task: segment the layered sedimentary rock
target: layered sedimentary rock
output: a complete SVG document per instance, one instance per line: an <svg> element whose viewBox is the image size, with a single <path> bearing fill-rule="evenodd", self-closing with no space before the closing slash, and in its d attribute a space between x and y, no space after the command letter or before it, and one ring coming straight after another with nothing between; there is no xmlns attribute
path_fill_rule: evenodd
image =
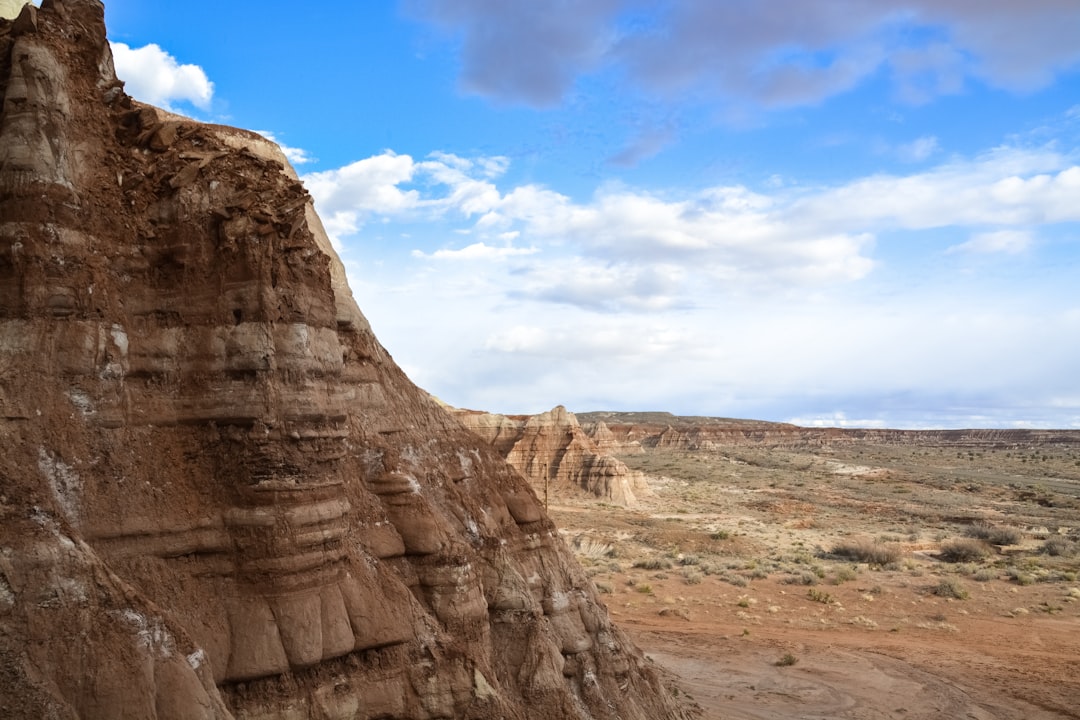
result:
<svg viewBox="0 0 1080 720"><path fill-rule="evenodd" d="M0 717L101 718L663 718L680 714L640 654L611 622L588 580L567 551L533 491L507 464L408 381L377 341L352 298L308 195L276 147L252 133L195 123L131 102L115 77L98 0L49 0L0 25L0 632Z"/></svg>
<svg viewBox="0 0 1080 720"><path fill-rule="evenodd" d="M582 429L574 415L560 405L550 411L530 416L509 416L466 410L456 410L455 414L463 424L490 444L531 483L535 490L544 497L573 490L582 491L613 502L629 506L635 504L639 496L648 492L644 477L602 449L593 438ZM613 447L614 438L600 432L600 441Z"/></svg>
<svg viewBox="0 0 1080 720"><path fill-rule="evenodd" d="M581 425L588 433L602 435L608 452L620 454L641 452L653 449L708 450L744 445L784 448L824 447L828 445L867 441L884 444L952 447L1029 447L1051 444L1080 446L1080 430L977 429L935 430L848 429L842 428L809 428L783 423L708 417L681 417L666 413L593 412L579 415Z"/></svg>

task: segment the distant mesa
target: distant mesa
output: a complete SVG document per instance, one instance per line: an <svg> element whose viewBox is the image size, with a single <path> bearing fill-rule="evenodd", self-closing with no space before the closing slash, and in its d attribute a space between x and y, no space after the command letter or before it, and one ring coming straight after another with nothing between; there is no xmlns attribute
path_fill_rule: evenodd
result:
<svg viewBox="0 0 1080 720"><path fill-rule="evenodd" d="M552 410L534 415L510 416L471 410L454 409L453 413L461 423L488 443L528 480L541 499L563 496L567 493L583 493L624 506L632 506L649 491L643 474L632 470L611 454L617 442L602 422L593 423L587 433L574 415L561 405Z"/></svg>

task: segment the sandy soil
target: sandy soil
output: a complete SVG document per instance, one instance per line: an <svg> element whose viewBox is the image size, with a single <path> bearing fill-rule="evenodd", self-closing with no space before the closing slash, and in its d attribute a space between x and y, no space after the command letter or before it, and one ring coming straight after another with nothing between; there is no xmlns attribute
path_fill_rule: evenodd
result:
<svg viewBox="0 0 1080 720"><path fill-rule="evenodd" d="M601 590L613 616L657 664L678 677L677 686L700 706L704 718L746 719L829 718L967 718L986 720L1080 718L1080 583L1076 575L1078 557L1048 557L1041 548L1048 537L1076 538L1078 482L1058 471L1033 485L1011 472L963 465L957 479L952 450L937 452L901 469L889 448L852 462L801 460L792 456L775 463L744 463L721 453L662 457L666 474L650 476L655 495L633 511L582 499L561 499L550 510ZM1012 547L987 546L987 556L968 563L946 563L937 555L942 546L982 519L1019 530L1023 539ZM832 556L828 549L839 540L857 535L884 541L900 550L897 561L875 566ZM964 598L938 595L941 584L959 589ZM655 471L656 457L636 459L641 470ZM1076 467L1073 453L1060 456L1058 468ZM1030 486L1038 486L1039 502L1029 502Z"/></svg>

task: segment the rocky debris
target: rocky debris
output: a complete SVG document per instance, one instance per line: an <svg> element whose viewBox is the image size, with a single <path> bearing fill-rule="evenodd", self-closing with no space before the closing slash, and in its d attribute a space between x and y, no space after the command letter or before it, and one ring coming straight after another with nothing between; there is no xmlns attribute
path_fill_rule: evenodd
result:
<svg viewBox="0 0 1080 720"><path fill-rule="evenodd" d="M607 451L616 445L614 437L606 429L594 430L591 436L583 430L574 414L558 405L554 410L530 416L509 416L465 410L453 410L459 421L490 444L516 469L528 480L539 495L544 498L572 491L582 491L620 505L633 506L640 496L649 492L643 474L630 469ZM604 444L603 450L594 437Z"/></svg>
<svg viewBox="0 0 1080 720"><path fill-rule="evenodd" d="M614 624L526 481L409 381L380 346L350 295L344 273L305 190L277 147L251 132L196 123L131 101L113 72L100 1L44 0L39 9L0 23L0 614L0 716L68 718L671 718L683 716L640 653Z"/></svg>

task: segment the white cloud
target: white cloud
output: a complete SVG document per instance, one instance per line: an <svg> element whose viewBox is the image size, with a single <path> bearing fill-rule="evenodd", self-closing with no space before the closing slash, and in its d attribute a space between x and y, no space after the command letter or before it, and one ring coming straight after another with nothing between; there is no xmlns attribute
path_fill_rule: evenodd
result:
<svg viewBox="0 0 1080 720"><path fill-rule="evenodd" d="M278 145L291 164L295 166L309 163L315 161L306 150L289 146L285 144L272 132L263 130L254 131L259 134Z"/></svg>
<svg viewBox="0 0 1080 720"><path fill-rule="evenodd" d="M1070 159L1052 151L1000 148L972 160L956 160L924 172L905 176L877 175L811 194L795 202L790 209L791 219L802 227L923 229L967 225L1027 226L1080 220L1080 203L1076 202L1080 188L1080 166L1070 163Z"/></svg>
<svg viewBox="0 0 1080 720"><path fill-rule="evenodd" d="M125 89L132 96L141 101L169 109L176 103L186 102L204 110L209 109L215 87L202 68L193 64L181 64L172 56L155 44L150 44L140 48L132 48L123 43L111 43L117 76L126 83Z"/></svg>
<svg viewBox="0 0 1080 720"><path fill-rule="evenodd" d="M501 296L575 306L599 312L659 312L695 305L703 294L794 293L803 288L833 288L868 278L880 262L873 256L882 233L967 228L971 241L955 246L950 252L1019 252L1030 245L1033 229L1045 224L1080 221L1080 168L1053 150L1001 148L972 159L955 159L910 175L877 175L826 188L768 187L758 192L742 186L717 186L694 192L649 192L620 186L602 188L584 202L534 184L500 188L497 182L508 168L504 160L471 159L438 153L421 162L387 152L336 170L310 174L305 178L332 235L339 239L356 233L371 219L437 223L443 235L451 233L473 238L466 247L422 248L416 240L412 255L415 259L473 261L513 260Z"/></svg>
<svg viewBox="0 0 1080 720"><path fill-rule="evenodd" d="M411 253L413 257L421 259L448 260L503 260L513 257L525 256L537 253L538 249L534 247L527 248L501 247L490 246L482 242L472 244L459 250L441 249L429 254L414 249Z"/></svg>
<svg viewBox="0 0 1080 720"><path fill-rule="evenodd" d="M915 163L922 162L928 159L940 150L938 138L931 136L923 136L911 142L900 146L897 150L897 154L902 161Z"/></svg>
<svg viewBox="0 0 1080 720"><path fill-rule="evenodd" d="M804 427L823 428L886 428L885 422L879 419L849 419L846 413L839 411L816 416L788 418L785 422Z"/></svg>
<svg viewBox="0 0 1080 720"><path fill-rule="evenodd" d="M415 164L411 157L388 152L354 162L341 168L304 175L302 179L315 200L317 209L332 240L337 244L344 237L356 234L371 215L391 215L411 210L421 205L421 196L417 190L402 190L399 185L410 182L415 174Z"/></svg>
<svg viewBox="0 0 1080 720"><path fill-rule="evenodd" d="M1017 254L1022 253L1029 249L1034 240L1032 232L1024 230L1002 230L998 231L975 234L969 241L949 248L949 252L966 252L983 254L996 253Z"/></svg>

